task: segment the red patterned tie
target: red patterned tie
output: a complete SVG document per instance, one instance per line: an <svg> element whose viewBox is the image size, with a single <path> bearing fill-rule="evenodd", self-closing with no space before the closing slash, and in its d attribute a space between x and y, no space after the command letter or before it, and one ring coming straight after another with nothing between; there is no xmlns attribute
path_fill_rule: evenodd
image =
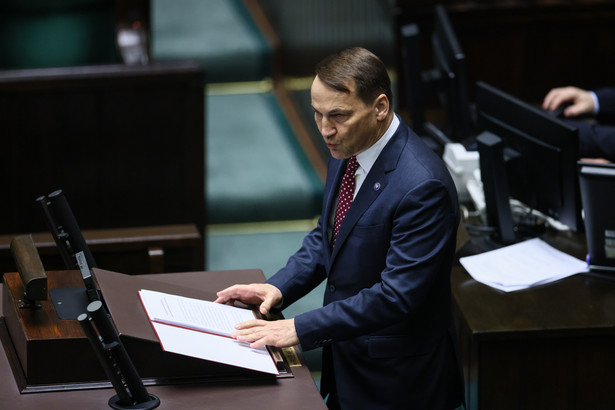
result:
<svg viewBox="0 0 615 410"><path fill-rule="evenodd" d="M334 244L342 222L351 205L355 188L355 173L359 166L356 156L351 156L348 161L346 171L341 182L335 218L335 222L333 238L333 244Z"/></svg>

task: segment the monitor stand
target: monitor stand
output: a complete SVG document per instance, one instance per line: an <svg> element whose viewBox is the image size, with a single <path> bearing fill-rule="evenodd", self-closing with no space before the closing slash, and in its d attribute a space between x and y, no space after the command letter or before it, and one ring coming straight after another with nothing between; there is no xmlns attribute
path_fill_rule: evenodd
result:
<svg viewBox="0 0 615 410"><path fill-rule="evenodd" d="M503 149L503 143L501 138L489 132L483 132L476 138L479 154L479 159L481 175L485 197L485 201L488 225L495 228L493 235L494 239L504 245L511 244L517 242L517 237L514 228L509 199L508 182L506 173Z"/></svg>
<svg viewBox="0 0 615 410"><path fill-rule="evenodd" d="M483 252L499 248L542 235L546 230L546 226L536 216L530 215L514 218L511 208L506 169L506 157L504 153L504 145L501 138L494 134L486 131L476 137L482 182L484 191L487 222L487 227L472 238L476 247Z"/></svg>

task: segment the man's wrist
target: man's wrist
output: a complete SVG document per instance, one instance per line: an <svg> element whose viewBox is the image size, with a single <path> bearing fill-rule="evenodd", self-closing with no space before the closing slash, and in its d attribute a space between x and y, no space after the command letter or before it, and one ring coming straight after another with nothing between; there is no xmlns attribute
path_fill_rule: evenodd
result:
<svg viewBox="0 0 615 410"><path fill-rule="evenodd" d="M597 96L595 92L590 90L589 92L594 102L594 107L593 114L596 115L599 113L600 106L599 105L599 101Z"/></svg>

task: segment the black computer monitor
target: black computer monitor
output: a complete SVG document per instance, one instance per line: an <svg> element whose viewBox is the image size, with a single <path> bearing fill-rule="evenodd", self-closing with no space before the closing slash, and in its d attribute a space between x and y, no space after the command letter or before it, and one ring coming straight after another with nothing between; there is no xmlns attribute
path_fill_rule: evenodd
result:
<svg viewBox="0 0 615 410"><path fill-rule="evenodd" d="M585 162L579 161L578 167L581 196L584 212L584 224L585 228L588 254L587 260L591 271L596 272L608 272L610 280L615 278L615 208L610 200L605 198L605 194L613 192L615 188L615 163L606 164Z"/></svg>
<svg viewBox="0 0 615 410"><path fill-rule="evenodd" d="M431 52L433 59L433 67L425 70L420 62L419 29L415 23L405 25L401 28L402 64L408 109L413 130L420 135L426 134L442 145L449 142L464 142L471 138L474 130L468 93L465 55L461 48L454 30L444 6L439 4L435 6L435 12L433 30L431 34ZM430 95L437 95L439 103L444 110L446 117L445 121L437 126L426 120L426 101Z"/></svg>
<svg viewBox="0 0 615 410"><path fill-rule="evenodd" d="M472 136L472 130L466 68L466 59L444 6L437 4L435 11L434 30L432 34L432 49L435 68L439 71L443 84L440 93L440 99L446 110L449 128L448 133L453 141L463 141Z"/></svg>
<svg viewBox="0 0 615 410"><path fill-rule="evenodd" d="M476 109L478 132L485 131L498 137L501 145L498 149L485 149L484 136L478 136L478 141L488 223L496 227L503 242L513 242L519 239L519 220L509 219L510 207L506 209L508 195L533 209L564 224L574 231L583 231L579 185L577 174L578 144L578 129L494 87L479 81L476 87ZM510 229L517 229L512 235Z"/></svg>

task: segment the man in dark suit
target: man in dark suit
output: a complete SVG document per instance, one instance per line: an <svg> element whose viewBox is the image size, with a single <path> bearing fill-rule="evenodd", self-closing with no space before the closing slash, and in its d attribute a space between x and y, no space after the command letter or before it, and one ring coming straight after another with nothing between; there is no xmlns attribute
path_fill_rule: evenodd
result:
<svg viewBox="0 0 615 410"><path fill-rule="evenodd" d="M615 127L614 123L615 117L615 88L602 88L595 91L589 91L576 87L568 86L555 88L549 91L543 101L543 108L552 111L565 107L561 113L566 121L579 129L579 155L585 159L589 158L603 162L615 162ZM584 116L595 116L599 122L590 122L574 118Z"/></svg>
<svg viewBox="0 0 615 410"><path fill-rule="evenodd" d="M219 292L217 302L232 304L236 300L259 306L263 314L277 306L284 308L305 295L323 280L327 281L323 306L290 319L275 321L256 320L240 324L234 337L255 347L264 345L291 346L300 343L304 351L323 346L323 365L321 391L330 408L355 409L454 409L463 403L463 382L451 308L450 272L454 256L459 210L455 187L444 164L393 112L390 82L385 66L374 54L362 48L352 48L326 58L317 66L311 94L316 123L331 153L324 193L322 213L316 228L306 236L301 247L281 270L263 284L236 285ZM336 234L336 210L349 203L350 207ZM359 168L342 182L347 166L356 160ZM355 197L347 200L339 185Z"/></svg>

